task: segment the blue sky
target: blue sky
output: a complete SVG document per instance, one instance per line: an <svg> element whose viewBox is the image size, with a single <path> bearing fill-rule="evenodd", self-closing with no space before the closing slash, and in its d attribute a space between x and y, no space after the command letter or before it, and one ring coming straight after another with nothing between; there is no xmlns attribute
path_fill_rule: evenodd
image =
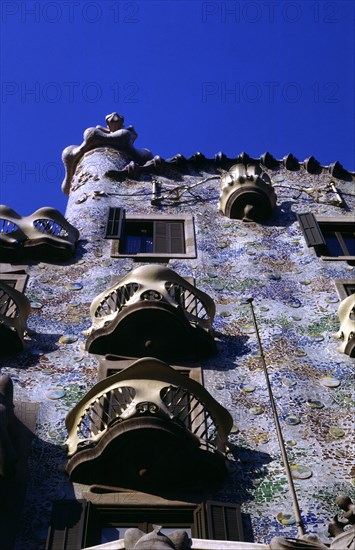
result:
<svg viewBox="0 0 355 550"><path fill-rule="evenodd" d="M243 151L258 157L267 150L278 159L291 152L301 160L313 154L323 165L339 160L346 169L354 170L354 2L350 1L277 0L205 1L146 0L140 1L3 1L1 5L1 112L1 175L0 202L12 207L22 215L28 215L41 206L53 206L64 212L67 199L60 189L64 172L61 161L62 150L68 145L81 143L83 131L88 127L103 123L106 114L116 111L124 115L126 124L133 124L138 132L137 147L146 147L165 158L181 153L187 156L199 151L210 157L220 150L232 157Z"/></svg>

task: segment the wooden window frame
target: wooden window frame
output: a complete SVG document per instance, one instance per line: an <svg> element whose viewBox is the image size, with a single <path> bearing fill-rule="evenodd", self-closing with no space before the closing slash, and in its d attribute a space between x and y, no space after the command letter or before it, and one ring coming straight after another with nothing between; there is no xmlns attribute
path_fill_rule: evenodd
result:
<svg viewBox="0 0 355 550"><path fill-rule="evenodd" d="M0 274L0 283L2 282L11 288L23 294L25 290L28 279L28 275L25 273L14 273L10 271L5 272ZM10 301L6 301L1 305L0 303L0 314L5 315L9 310L9 304L11 303L11 299Z"/></svg>
<svg viewBox="0 0 355 550"><path fill-rule="evenodd" d="M46 550L71 550L101 544L102 529L106 526L121 527L134 527L141 528L152 524L156 524L175 529L190 528L192 538L219 540L244 540L242 522L242 516L239 504L233 503L210 501L200 503L187 503L166 501L162 503L160 497L156 497L157 503L137 503L132 505L104 503L99 504L84 500L57 501L53 503L52 516L48 532Z"/></svg>
<svg viewBox="0 0 355 550"><path fill-rule="evenodd" d="M134 254L130 254L120 251L122 236L124 233L124 225L121 221L120 227L123 227L121 233L113 237L110 235L106 237L112 239L111 252L111 257L116 258L131 258L138 261L145 260L168 260L172 258L177 259L194 259L197 257L194 221L193 217L189 215L151 215L129 214L125 216L125 222L139 222L143 223L152 222L179 222L183 223L184 233L183 239L185 251L182 253L166 252L168 253L158 252L146 252ZM107 230L105 235L108 235Z"/></svg>
<svg viewBox="0 0 355 550"><path fill-rule="evenodd" d="M7 284L19 292L24 293L28 279L28 275L24 273L3 272L5 273L0 273L0 281L5 282L3 283ZM16 283L14 285L12 284L9 285L9 281L10 282Z"/></svg>
<svg viewBox="0 0 355 550"><path fill-rule="evenodd" d="M334 281L338 295L341 301L345 299L350 296L352 292L349 293L346 288L346 287L351 285L355 287L355 283L354 279L337 279Z"/></svg>
<svg viewBox="0 0 355 550"><path fill-rule="evenodd" d="M353 218L347 217L319 216L308 212L304 214L296 214L304 235L308 247L313 247L317 256L326 261L347 261L351 265L355 265L355 255L350 255L341 233L348 229L355 233L355 222ZM330 231L334 233L344 254L337 256L332 256L330 251L327 246L324 236L326 230Z"/></svg>
<svg viewBox="0 0 355 550"><path fill-rule="evenodd" d="M136 527L147 533L153 530L153 524L176 529L190 528L193 538L196 534L194 512L197 505L175 506L160 506L162 505L152 506L137 505L133 506L97 505L88 502L86 538L85 543L90 546L101 543L101 537L102 529L107 526L118 527Z"/></svg>

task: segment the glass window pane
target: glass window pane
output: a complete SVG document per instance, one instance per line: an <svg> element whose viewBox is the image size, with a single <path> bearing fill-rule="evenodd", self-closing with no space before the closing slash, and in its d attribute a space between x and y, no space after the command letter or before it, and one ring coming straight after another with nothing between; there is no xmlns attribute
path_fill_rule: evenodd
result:
<svg viewBox="0 0 355 550"><path fill-rule="evenodd" d="M16 279L12 279L6 280L7 279L2 279L2 281L0 282L2 282L14 289L15 289L16 285Z"/></svg>
<svg viewBox="0 0 355 550"><path fill-rule="evenodd" d="M334 232L328 231L322 231L328 250L328 256L335 256L333 257L345 255L336 236Z"/></svg>
<svg viewBox="0 0 355 550"><path fill-rule="evenodd" d="M354 234L350 232L342 232L342 236L343 238L348 251L348 255L354 256L355 254L355 241Z"/></svg>
<svg viewBox="0 0 355 550"><path fill-rule="evenodd" d="M174 527L162 527L162 529L160 530L164 535L169 536L169 534L177 530L185 530L189 537L193 536L192 535L190 526L176 526Z"/></svg>
<svg viewBox="0 0 355 550"><path fill-rule="evenodd" d="M121 539L123 540L125 532L131 527L103 527L101 531L101 544L108 542L115 541Z"/></svg>
<svg viewBox="0 0 355 550"><path fill-rule="evenodd" d="M347 295L348 296L349 296L354 293L355 293L355 282L353 283L346 283L344 286L345 291Z"/></svg>
<svg viewBox="0 0 355 550"><path fill-rule="evenodd" d="M125 253L130 254L134 254L148 252L153 252L153 242L152 237L141 235L137 236L133 235L127 235L126 240Z"/></svg>
<svg viewBox="0 0 355 550"><path fill-rule="evenodd" d="M125 225L125 237L124 252L127 254L148 253L153 252L153 222L131 222L127 221Z"/></svg>

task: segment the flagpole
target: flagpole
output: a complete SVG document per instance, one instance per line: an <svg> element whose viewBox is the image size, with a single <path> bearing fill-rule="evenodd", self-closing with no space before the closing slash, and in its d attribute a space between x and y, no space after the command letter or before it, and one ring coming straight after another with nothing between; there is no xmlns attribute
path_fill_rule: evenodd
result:
<svg viewBox="0 0 355 550"><path fill-rule="evenodd" d="M285 469L292 500L292 504L297 526L298 526L298 535L300 536L305 534L304 524L301 516L300 509L294 485L286 450L275 403L272 390L260 336L253 305L253 298L249 298L245 301L249 303L258 342L262 364L272 410L281 454Z"/></svg>

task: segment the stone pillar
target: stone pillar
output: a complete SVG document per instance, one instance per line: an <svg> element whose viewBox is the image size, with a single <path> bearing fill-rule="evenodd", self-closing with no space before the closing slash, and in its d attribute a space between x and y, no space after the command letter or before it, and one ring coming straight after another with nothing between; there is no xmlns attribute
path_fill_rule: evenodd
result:
<svg viewBox="0 0 355 550"><path fill-rule="evenodd" d="M109 194L119 191L119 183L104 175L111 170L120 171L133 160L127 153L109 148L99 148L85 153L77 166L71 183L71 187L66 210L66 218L80 230L80 236L82 240L97 238L103 239L106 225L107 214L109 206L125 206L120 201L120 197Z"/></svg>

